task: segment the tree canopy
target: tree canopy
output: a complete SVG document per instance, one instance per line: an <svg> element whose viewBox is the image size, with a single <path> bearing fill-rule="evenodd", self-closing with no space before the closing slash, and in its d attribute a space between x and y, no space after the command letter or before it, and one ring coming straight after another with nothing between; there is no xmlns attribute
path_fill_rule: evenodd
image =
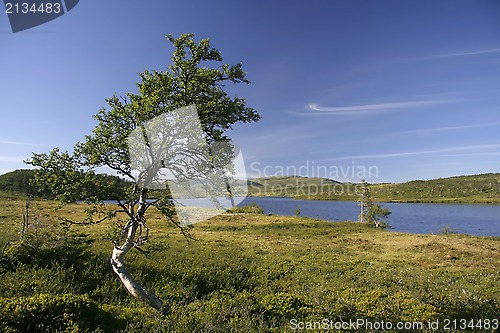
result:
<svg viewBox="0 0 500 333"><path fill-rule="evenodd" d="M185 34L176 39L171 35L165 36L175 47L172 59L172 63L167 71L145 71L140 74L141 81L137 85L139 93L128 93L123 97L113 96L106 100L109 108L103 108L94 116L98 123L92 134L87 136L85 141L77 145L77 150L84 159L84 164L90 166L106 166L125 176L131 177L130 160L126 139L134 129L157 116L169 111L190 105L195 105L208 143L230 141L224 133L238 122L247 123L259 120L260 116L254 109L247 107L245 99L229 96L224 89L227 82L249 84L241 63L232 66L225 64L209 67L208 64L222 62L221 52L211 47L208 38L196 43L193 34Z"/></svg>
<svg viewBox="0 0 500 333"><path fill-rule="evenodd" d="M95 116L97 124L92 133L86 136L85 140L76 144L72 153L62 152L57 148L48 153L35 154L26 162L36 167L35 183L51 191L63 204L78 200L84 200L91 205L86 223L97 223L113 217L117 214L125 214L128 218L128 222L122 226L125 238L122 244L115 244L111 261L112 267L130 293L135 296L142 299L155 308L165 310L167 306L157 297L143 288L134 280L124 265L123 258L130 249L139 246L147 240L147 229L145 215L147 208L156 207L171 222L179 226L173 213L172 202L167 190L156 190L154 201L148 200L150 193L143 183L138 182L133 172L127 139L134 130L141 129L145 133L145 124L153 118L186 106L195 106L206 141L209 145L219 142L229 143L230 139L225 132L235 124L255 122L261 118L258 112L247 106L244 98L229 95L225 90L227 84L248 84L242 64L231 65L222 63L221 52L211 47L208 38L197 42L193 34L184 34L177 38L167 34L166 38L174 45L172 63L166 71L145 71L139 74L138 93L129 92L122 96L115 95L106 99L107 107L101 108ZM117 188L112 198L109 197L109 191L103 191L90 181L98 167L108 167L131 181L130 186ZM118 209L111 209L102 203L107 199L114 199L118 205ZM104 213L104 218L94 221L93 216L97 213ZM163 167L169 169L168 161Z"/></svg>
<svg viewBox="0 0 500 333"><path fill-rule="evenodd" d="M359 222L366 223L371 226L384 229L391 226L386 222L391 213L389 209L384 208L380 205L373 202L370 191L370 185L363 179L361 183L360 199L359 200L360 204L360 209Z"/></svg>

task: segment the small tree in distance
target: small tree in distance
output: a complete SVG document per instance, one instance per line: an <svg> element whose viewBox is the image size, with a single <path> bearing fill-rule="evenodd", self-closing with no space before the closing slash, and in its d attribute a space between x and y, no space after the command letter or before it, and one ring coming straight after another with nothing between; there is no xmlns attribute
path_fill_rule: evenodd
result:
<svg viewBox="0 0 500 333"><path fill-rule="evenodd" d="M299 205L297 205L295 211L294 210L294 215L295 217L299 217L301 213L301 210Z"/></svg>
<svg viewBox="0 0 500 333"><path fill-rule="evenodd" d="M221 52L211 47L208 38L195 43L194 34L183 34L178 39L170 35L165 36L175 47L170 68L166 72L148 71L140 72L141 82L137 84L138 93L128 93L123 97L114 96L106 100L109 108L103 108L93 117L99 122L90 135L86 136L85 141L76 144L73 153L61 152L57 147L48 153L38 154L34 153L27 163L37 167L35 182L40 188L48 190L63 204L81 200L88 204L86 220L82 221L63 220L70 224L90 224L99 223L121 214L126 216L127 221L123 228L123 241L119 244L115 243L111 259L112 268L130 293L156 309L166 312L170 309L161 299L141 286L128 271L124 262L125 255L133 248L138 248L147 241L148 233L145 215L147 210L154 207L164 215L167 221L179 227L185 235L189 236L176 218L172 199L167 189L154 190L154 200L146 185L139 181L132 167L126 138L139 127L145 134L144 123L158 116L189 105L196 107L206 141L209 145L218 142L231 142L224 132L237 123L249 123L261 119L256 111L246 106L246 99L228 96L224 89L227 83L249 83L241 64L234 65L206 66L208 62L216 64L222 62ZM96 167L108 167L131 181L111 191L103 191L93 182ZM103 200L116 200L117 209L111 209ZM162 160L162 168L174 170L175 165Z"/></svg>
<svg viewBox="0 0 500 333"><path fill-rule="evenodd" d="M385 208L378 204L375 204L372 200L369 188L369 184L363 179L361 183L361 190L359 202L360 202L360 210L359 221L362 223L366 223L371 226L384 229L391 227L387 222L388 217L391 213L389 209Z"/></svg>

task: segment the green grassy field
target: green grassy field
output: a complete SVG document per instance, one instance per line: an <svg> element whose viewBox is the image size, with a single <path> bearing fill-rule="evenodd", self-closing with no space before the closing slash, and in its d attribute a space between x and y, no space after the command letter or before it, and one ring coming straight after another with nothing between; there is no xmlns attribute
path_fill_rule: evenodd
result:
<svg viewBox="0 0 500 333"><path fill-rule="evenodd" d="M56 202L37 200L32 202L30 225L24 242L20 242L18 233L24 202L20 197L3 195L0 202L0 332L294 332L291 323L317 322L326 319L336 322L362 319L370 321L431 321L451 319L498 320L500 305L500 238L459 235L418 235L383 231L355 223L331 223L307 218L275 216L247 213L225 214L195 225L192 231L197 240L188 243L175 227L170 226L155 214L148 215L151 239L145 249L149 251L148 258L138 251L132 251L127 258L130 270L139 281L172 305L172 312L163 317L130 296L112 272L108 261L112 250L111 240L116 236L116 221L92 226L73 227L64 233L58 225L57 216L83 216L83 204L73 204L56 211ZM500 331L492 327L476 331ZM354 331L368 331L362 327Z"/></svg>

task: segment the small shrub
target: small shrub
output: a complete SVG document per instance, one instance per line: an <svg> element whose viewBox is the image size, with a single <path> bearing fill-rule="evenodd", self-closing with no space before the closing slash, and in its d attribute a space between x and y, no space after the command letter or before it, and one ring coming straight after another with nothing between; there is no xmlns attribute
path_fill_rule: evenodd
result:
<svg viewBox="0 0 500 333"><path fill-rule="evenodd" d="M181 307L175 308L172 313L162 325L160 329L154 331L183 333L200 332L210 333L223 332L239 332L243 333L258 332L270 332L261 312L261 309L252 293L245 291L241 292L229 291L216 291L203 300L197 300ZM137 330L137 332L144 332L144 330Z"/></svg>
<svg viewBox="0 0 500 333"><path fill-rule="evenodd" d="M366 214L366 220L368 221L368 225L372 227L383 229L390 228L391 226L387 223L387 219L388 219L391 212L386 208L382 208L380 205L376 204L370 204L368 210Z"/></svg>
<svg viewBox="0 0 500 333"><path fill-rule="evenodd" d="M294 273L296 269L295 265L289 261L281 261L283 262L274 263L268 266L264 266L261 264L255 268L256 274L264 280L260 283L266 284L270 281L282 279L288 275Z"/></svg>
<svg viewBox="0 0 500 333"><path fill-rule="evenodd" d="M446 235L455 234L457 233L455 229L449 225L446 225L445 227L440 230L439 229L439 234Z"/></svg>
<svg viewBox="0 0 500 333"><path fill-rule="evenodd" d="M280 292L275 294L271 294L264 296L260 303L264 310L268 315L270 317L279 317L288 319L294 317L296 318L302 316L306 307L305 303L300 298L293 294L282 292Z"/></svg>
<svg viewBox="0 0 500 333"><path fill-rule="evenodd" d="M301 213L301 211L300 206L297 205L296 210L295 208L294 215L295 217L299 217Z"/></svg>
<svg viewBox="0 0 500 333"><path fill-rule="evenodd" d="M255 203L251 203L251 204L241 207L239 207L233 208L229 210L232 213L243 213L260 214L264 214L264 210L257 204Z"/></svg>
<svg viewBox="0 0 500 333"><path fill-rule="evenodd" d="M67 233L61 236L57 237L47 232L38 234L32 233L28 234L20 241L14 242L7 247L3 256L12 262L39 266L40 267L50 267L55 263L59 263L67 266L80 265L89 260L92 256L90 245L94 242L87 235L79 233Z"/></svg>
<svg viewBox="0 0 500 333"><path fill-rule="evenodd" d="M22 264L18 264L12 269L0 274L0 293L1 297L26 297L41 293L50 294L74 293L76 288L81 287L75 280L77 273L73 267L66 267L57 263L48 268L43 268Z"/></svg>
<svg viewBox="0 0 500 333"><path fill-rule="evenodd" d="M40 294L32 297L22 297L10 299L0 298L0 317L2 320L0 323L0 330L7 332L77 332L95 330L113 331L113 327L117 328L124 325L113 318L109 312L103 310L86 296L82 295L69 294L57 295Z"/></svg>

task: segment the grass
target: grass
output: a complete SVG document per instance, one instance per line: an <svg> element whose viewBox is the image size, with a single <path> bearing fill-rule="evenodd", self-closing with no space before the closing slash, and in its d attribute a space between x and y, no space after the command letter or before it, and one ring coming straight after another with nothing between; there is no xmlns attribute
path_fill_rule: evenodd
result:
<svg viewBox="0 0 500 333"><path fill-rule="evenodd" d="M52 238L59 233L57 216L83 216L84 205L73 204L55 212L55 202L38 200L32 202L32 216L37 218L37 224L30 225L31 242L41 238L37 248L16 242L18 228L24 203L21 198L2 198L0 202L0 245L10 242L0 263L0 331L21 332L38 327L38 331L157 332L290 332L290 320L317 321L326 318L336 321L354 319L397 321L421 321L451 319L498 319L500 296L500 237L479 237L456 234L420 235L384 231L349 222L332 223L308 218L276 216L240 212L218 216L194 226L193 234L198 240L188 243L176 229L168 225L154 212L148 216L151 240L146 249L150 252L147 258L137 251L131 252L127 258L131 271L138 280L172 305L172 314L161 316L128 295L110 269L108 262L112 247L108 238L114 229L112 223L75 228L55 243ZM29 323L19 318L30 318Z"/></svg>

